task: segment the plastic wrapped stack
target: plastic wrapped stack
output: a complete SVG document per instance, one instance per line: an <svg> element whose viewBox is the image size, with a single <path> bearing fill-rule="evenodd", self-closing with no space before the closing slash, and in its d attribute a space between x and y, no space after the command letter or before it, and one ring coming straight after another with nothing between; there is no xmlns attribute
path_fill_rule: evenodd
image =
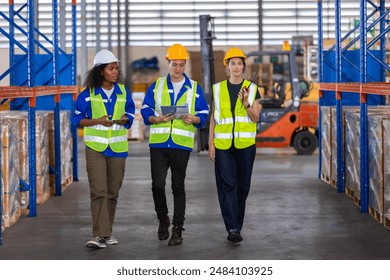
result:
<svg viewBox="0 0 390 280"><path fill-rule="evenodd" d="M2 230L13 225L19 218L23 214L28 214L30 201L28 188L29 186L29 146L28 123L28 113L25 111L0 111L1 123L1 130L2 144L1 148L2 196ZM49 155L54 159L54 153L49 151L49 143L49 139L53 138L50 142L54 144L54 135L50 135L50 128L55 126L49 121L53 119L53 112L49 111L36 111L35 125L36 153L36 204L43 204L50 196L49 159ZM63 180L67 178L72 178L73 171L72 158L72 140L70 130L70 112L63 111L60 115L61 133L61 152L62 176ZM23 183L27 186L27 190L20 191ZM69 179L66 183L70 184Z"/></svg>
<svg viewBox="0 0 390 280"><path fill-rule="evenodd" d="M70 125L70 111L60 111L60 136L61 158L61 190L65 191L66 189L73 180L73 139L71 134ZM50 112L49 115L49 163L54 170L55 166L55 138L54 113ZM52 195L55 194L55 174L50 174L50 191Z"/></svg>
<svg viewBox="0 0 390 280"><path fill-rule="evenodd" d="M133 123L131 127L128 131L128 139L131 140L143 141L145 137L145 127L142 116L140 112L145 94L144 92L133 92L132 95L133 100L135 104L135 115Z"/></svg>
<svg viewBox="0 0 390 280"><path fill-rule="evenodd" d="M331 144L332 139L331 138L332 121L331 114L331 107L325 106L320 107L321 111L322 118L321 127L321 139L322 143L321 158L321 179L330 184L331 173L331 169L330 165L332 161Z"/></svg>
<svg viewBox="0 0 390 280"><path fill-rule="evenodd" d="M369 114L368 119L368 139L369 143L368 148L369 177L369 213L374 219L380 223L383 223L384 203L384 190L385 186L384 181L384 157L386 142L390 141L390 139L384 137L384 132L383 121L390 118L390 112L385 111L381 111L374 114Z"/></svg>
<svg viewBox="0 0 390 280"><path fill-rule="evenodd" d="M383 147L383 184L384 188L383 201L383 224L386 228L390 230L390 119L384 119L382 123L383 127L383 140L384 138Z"/></svg>
<svg viewBox="0 0 390 280"><path fill-rule="evenodd" d="M16 223L20 217L21 213L20 206L20 194L19 171L19 166L18 145L17 134L18 128L16 123L9 120L0 119L1 155L2 191L1 195L2 201L1 205L2 207L2 229L9 227Z"/></svg>
<svg viewBox="0 0 390 280"><path fill-rule="evenodd" d="M360 208L360 112L352 111L348 111L345 115L345 149L344 153L345 161L345 191L347 195L351 197L356 205Z"/></svg>
<svg viewBox="0 0 390 280"><path fill-rule="evenodd" d="M330 170L331 177L330 181L331 185L335 188L337 188L337 179L338 181L337 174L337 141L336 132L337 128L336 123L336 116L337 118L336 111L336 107L331 107L331 124L332 122L331 129L331 154L332 154L331 161L331 172ZM343 129L342 142L345 143L345 129L346 125L345 120L345 114L348 110L349 111L359 112L359 107L353 106L344 106L343 109L342 119L343 123ZM343 145L342 149L342 153L344 156L344 151L345 147ZM345 158L343 158L343 161L345 161Z"/></svg>

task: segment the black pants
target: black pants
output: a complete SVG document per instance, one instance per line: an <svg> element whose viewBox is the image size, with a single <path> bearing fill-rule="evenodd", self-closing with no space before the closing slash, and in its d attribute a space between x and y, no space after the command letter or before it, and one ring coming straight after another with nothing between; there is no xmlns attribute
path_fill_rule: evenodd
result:
<svg viewBox="0 0 390 280"><path fill-rule="evenodd" d="M250 190L251 178L256 152L256 146L254 145L244 149L237 149L233 147L227 150L215 149L215 172L217 187L219 202L223 219L227 231L234 230L242 231L245 213L246 201Z"/></svg>
<svg viewBox="0 0 390 280"><path fill-rule="evenodd" d="M190 151L178 149L170 149L150 148L151 173L152 179L152 190L156 213L159 220L165 218L168 213L168 209L165 190L167 174L168 169L171 168L171 184L173 196L174 208L173 220L172 224L178 227L182 227L184 223L185 217L186 200L185 185L186 170L190 155Z"/></svg>

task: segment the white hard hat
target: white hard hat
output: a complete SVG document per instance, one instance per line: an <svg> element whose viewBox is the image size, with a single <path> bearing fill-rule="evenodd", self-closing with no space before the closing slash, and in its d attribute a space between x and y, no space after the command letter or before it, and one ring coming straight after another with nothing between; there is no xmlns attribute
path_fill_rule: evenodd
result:
<svg viewBox="0 0 390 280"><path fill-rule="evenodd" d="M115 62L119 62L119 60L117 58L111 51L105 49L103 50L102 50L97 53L96 54L94 60L94 67L98 66L102 64L106 64Z"/></svg>

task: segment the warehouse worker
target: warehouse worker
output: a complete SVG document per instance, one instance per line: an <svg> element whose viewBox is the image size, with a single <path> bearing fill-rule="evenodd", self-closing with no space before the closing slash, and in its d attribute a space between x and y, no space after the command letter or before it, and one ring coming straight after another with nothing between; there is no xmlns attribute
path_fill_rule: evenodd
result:
<svg viewBox="0 0 390 280"><path fill-rule="evenodd" d="M243 76L246 64L246 56L242 50L238 48L231 48L226 53L223 62L229 75L229 79L213 85L213 97L214 103L210 120L209 137L209 148L208 152L210 159L214 161L217 190L221 212L228 234L227 239L232 242L239 242L243 240L241 233L244 219L246 201L250 188L252 171L256 152L255 138L256 136L256 124L259 119L260 105L259 101L260 97L257 86L244 78Z"/></svg>
<svg viewBox="0 0 390 280"><path fill-rule="evenodd" d="M170 219L168 215L168 210L165 191L167 172L170 167L171 173L173 200L174 206L172 235L167 245L171 246L180 245L183 239L182 234L185 217L186 198L185 187L186 170L190 155L193 148L196 129L204 126L209 113L208 106L201 87L197 82L190 79L184 72L189 55L185 47L179 44L175 44L167 49L166 58L168 64L169 72L167 76L158 78L147 90L141 111L145 124L150 126L150 135L149 139L152 185L152 191L157 217L159 221L158 236L159 240L167 240L169 236ZM166 105L174 105L188 107L186 114L179 116L172 114L162 114L161 107Z"/></svg>
<svg viewBox="0 0 390 280"><path fill-rule="evenodd" d="M88 73L84 84L86 88L81 92L76 101L73 122L75 126L84 127L84 135L86 162L90 192L92 218L93 228L92 227L93 238L86 243L87 248L104 248L108 245L115 245L119 242L112 234L112 230L119 192L124 178L125 162L128 152L127 131L132 125L135 112L135 106L130 92L123 84L119 84L120 73L118 65L118 60L113 53L107 50L101 50L95 55L93 68Z"/></svg>

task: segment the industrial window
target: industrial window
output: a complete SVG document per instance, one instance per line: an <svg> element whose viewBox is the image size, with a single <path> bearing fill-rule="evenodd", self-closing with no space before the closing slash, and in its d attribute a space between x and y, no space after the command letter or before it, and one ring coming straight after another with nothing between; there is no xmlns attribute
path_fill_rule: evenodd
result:
<svg viewBox="0 0 390 280"><path fill-rule="evenodd" d="M199 15L207 14L214 18L216 39L212 41L214 45L258 45L261 34L263 45L281 45L284 40L291 40L293 36L313 36L315 41L317 37L317 1L309 0L209 0L165 0L161 1L143 0L77 0L77 45L91 47L101 46L102 47L122 45L137 46L167 46L178 41L188 46L200 45ZM59 35L61 47L71 47L72 42L71 13L71 0L59 0ZM36 19L36 25L48 38L52 38L52 0L40 0L35 2L35 10L39 15ZM342 31L344 35L359 18L359 0L342 0ZM323 0L324 32L324 38L332 38L334 34L334 0ZM9 34L9 23L4 19L3 15L9 16L9 7L5 0L0 2L0 28ZM8 38L0 31L0 47L8 48ZM26 36L20 31L16 30L14 37L22 43L26 41ZM25 4L28 0L14 0L15 11ZM16 18L15 23L27 31L27 25L23 20ZM20 13L27 18L27 8ZM261 26L263 31L258 31Z"/></svg>

